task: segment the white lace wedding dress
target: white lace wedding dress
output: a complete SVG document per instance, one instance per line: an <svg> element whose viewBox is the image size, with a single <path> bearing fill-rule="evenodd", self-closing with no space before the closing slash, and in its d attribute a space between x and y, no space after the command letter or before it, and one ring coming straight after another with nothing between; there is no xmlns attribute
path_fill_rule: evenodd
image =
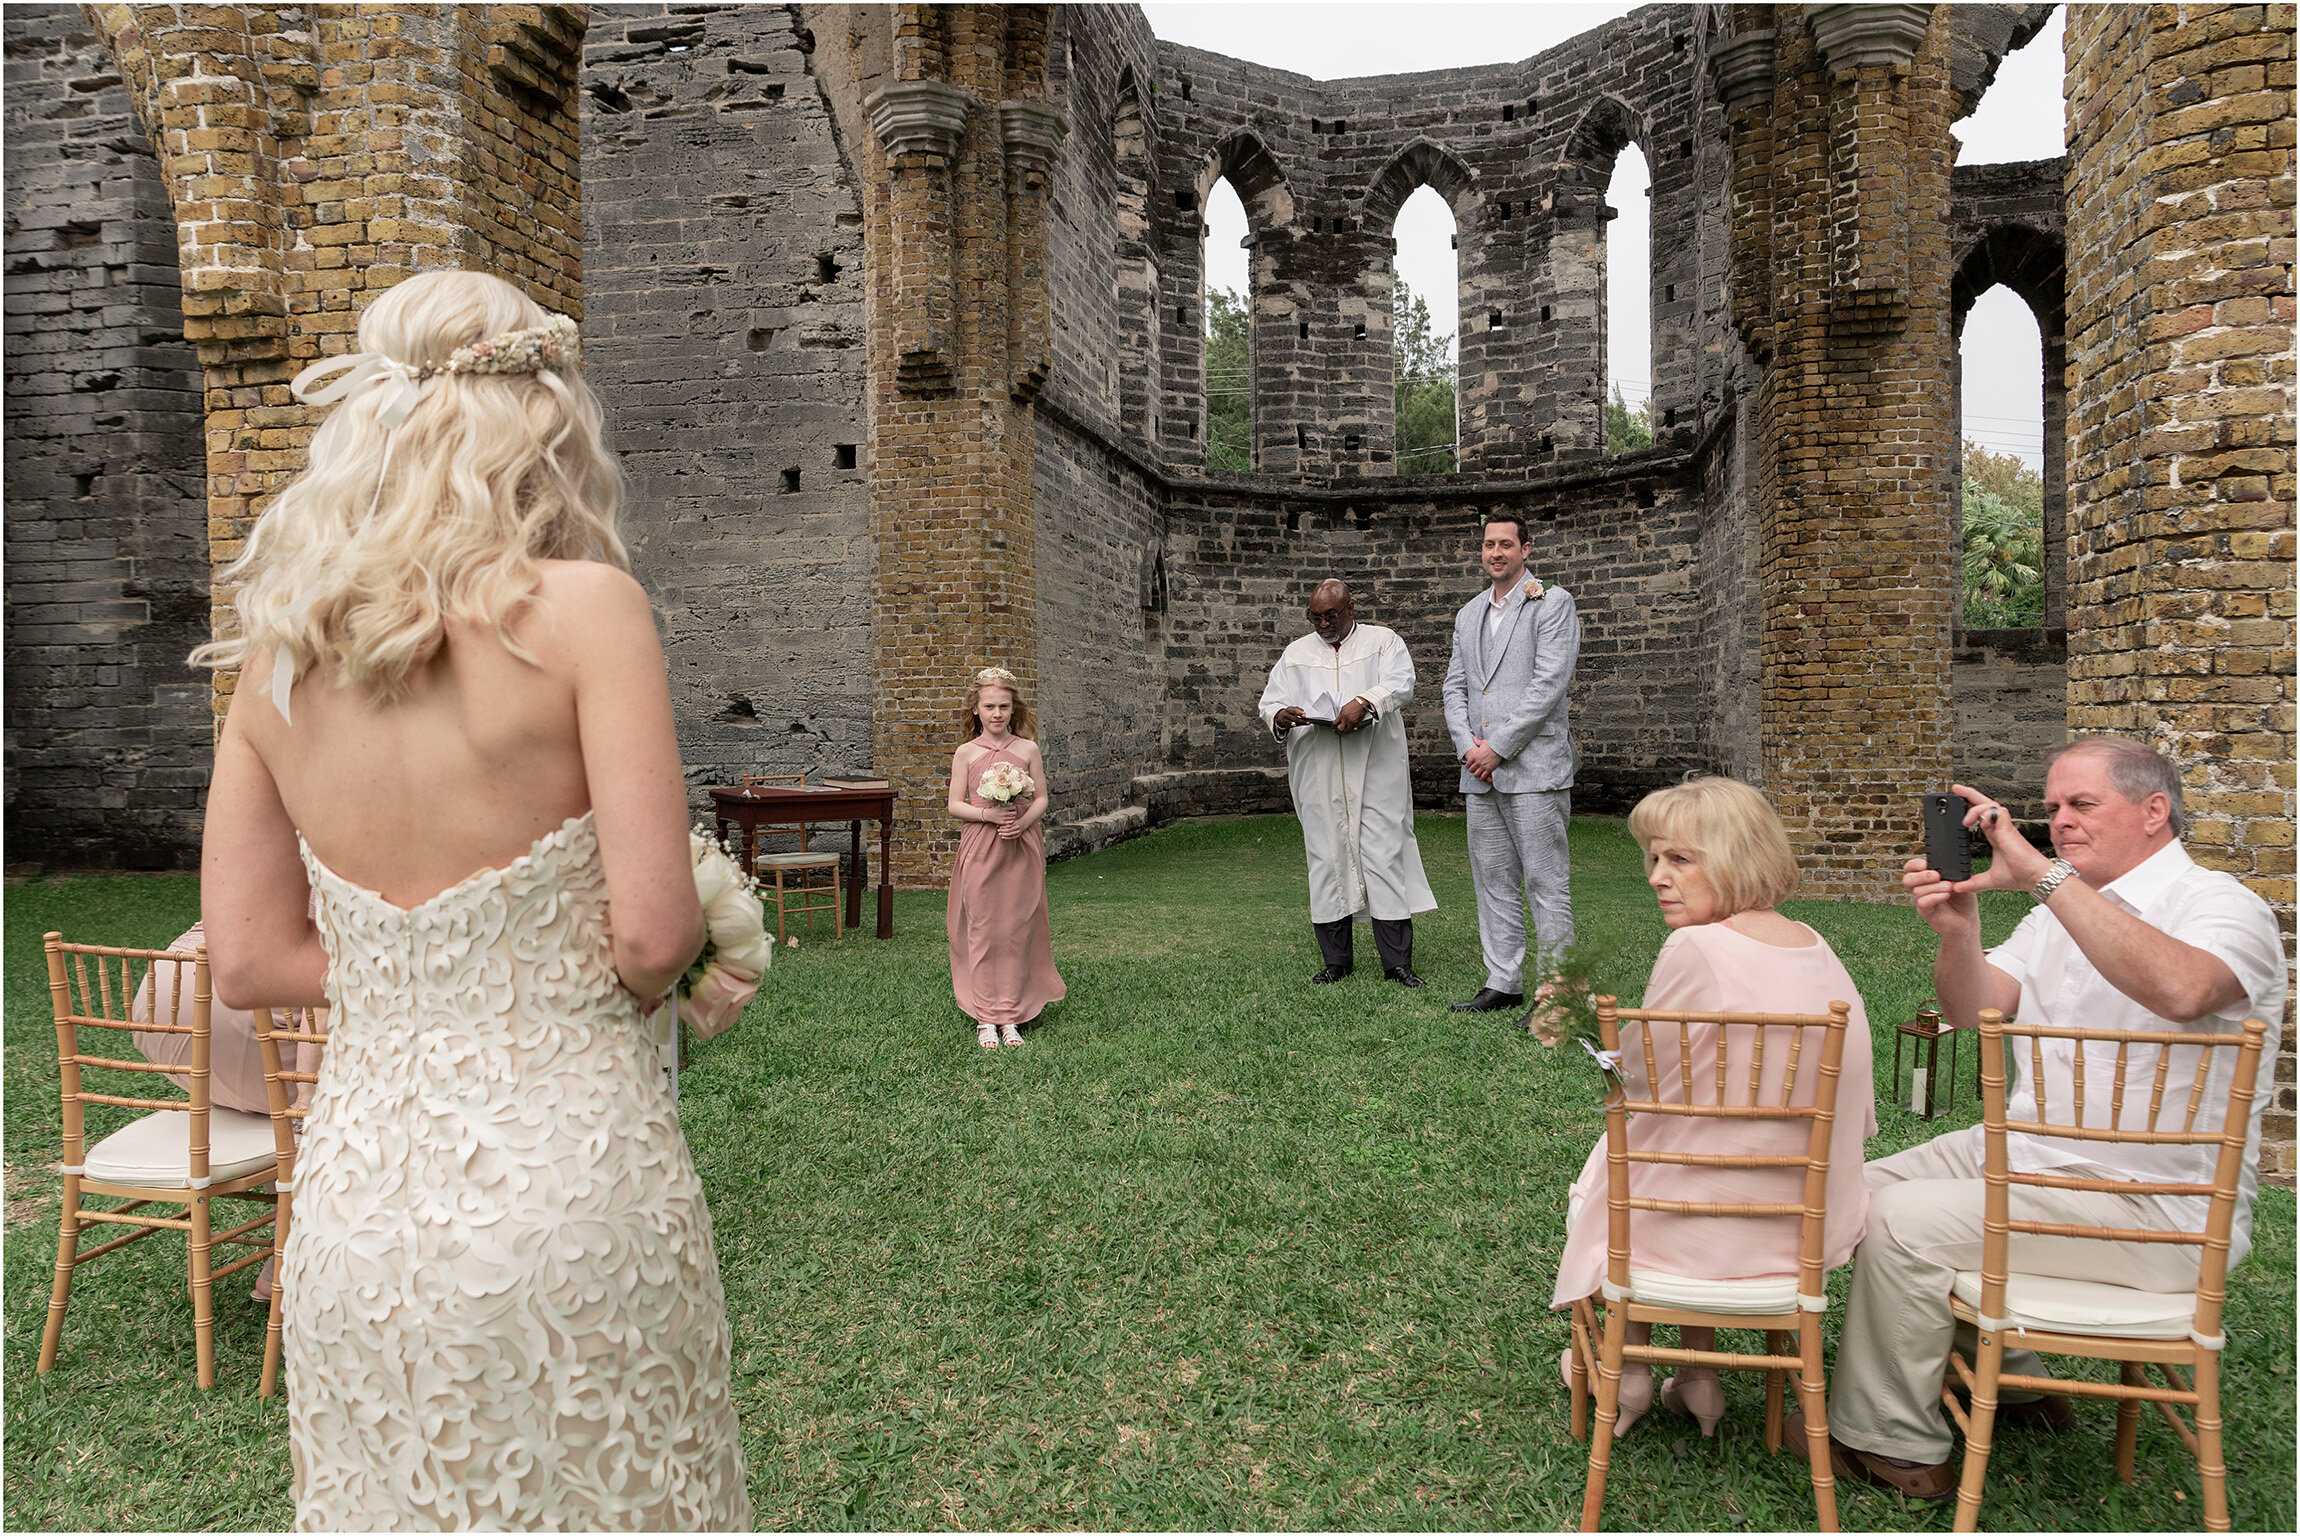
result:
<svg viewBox="0 0 2300 1536"><path fill-rule="evenodd" d="M284 1272L285 1350L298 1529L749 1530L751 1511L729 1383L730 1338L708 1212L652 1046L612 964L603 869L588 814L547 835L506 869L484 871L409 911L335 875L304 847L331 964L332 1027L298 1164Z"/></svg>

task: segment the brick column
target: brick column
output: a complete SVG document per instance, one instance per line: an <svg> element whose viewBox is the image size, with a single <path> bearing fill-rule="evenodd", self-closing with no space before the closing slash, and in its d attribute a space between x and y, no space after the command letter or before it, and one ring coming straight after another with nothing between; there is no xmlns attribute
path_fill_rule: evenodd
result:
<svg viewBox="0 0 2300 1536"><path fill-rule="evenodd" d="M2068 12L2068 524L2069 730L2135 736L2182 764L2193 856L2239 877L2277 908L2290 956L2294 917L2293 623L2294 7L2073 5ZM2290 1010L2268 1116L2262 1173L2293 1174L2295 1110Z"/></svg>
<svg viewBox="0 0 2300 1536"><path fill-rule="evenodd" d="M870 497L876 550L873 597L874 761L900 794L894 876L903 885L942 884L957 835L943 807L960 703L975 669L1005 665L1038 697L1033 396L1048 364L1044 185L1065 125L1043 102L1045 7L902 5L891 12L893 78L867 99L874 137L864 150L869 298Z"/></svg>
<svg viewBox="0 0 2300 1536"><path fill-rule="evenodd" d="M1917 794L1949 783L1954 729L1949 645L1954 615L1953 528L1947 469L1955 463L1947 233L1952 104L1947 13L1928 6L1785 6L1764 16L1774 27L1771 92L1765 91L1761 31L1744 26L1718 65L1739 125L1733 131L1735 209L1758 225L1735 235L1732 285L1736 322L1765 366L1757 405L1759 558L1762 598L1760 734L1764 784L1800 855L1805 893L1880 899L1897 892L1898 861L1921 839Z"/></svg>
<svg viewBox="0 0 2300 1536"><path fill-rule="evenodd" d="M286 384L311 359L351 350L365 300L418 269L478 267L518 282L546 306L581 317L581 236L574 82L586 12L570 6L226 7L110 4L90 7L158 153L178 221L184 324L205 372L209 558L217 570L237 557L270 496L302 470L307 442L322 414L293 401ZM213 588L211 622L219 634L233 621L231 588ZM236 675L217 673L212 704L218 718L227 710Z"/></svg>

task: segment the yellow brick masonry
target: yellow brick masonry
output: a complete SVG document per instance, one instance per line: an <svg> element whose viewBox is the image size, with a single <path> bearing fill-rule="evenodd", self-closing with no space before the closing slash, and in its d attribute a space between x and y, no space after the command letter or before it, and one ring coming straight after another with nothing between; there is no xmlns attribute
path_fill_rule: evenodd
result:
<svg viewBox="0 0 2300 1536"><path fill-rule="evenodd" d="M2072 4L2065 29L2068 67L2069 730L2129 735L2150 742L2182 764L2196 859L2239 876L2277 909L2290 955L2294 920L2294 6ZM2292 1175L2296 1118L2291 1014L2265 1130L2264 1171Z"/></svg>
<svg viewBox="0 0 2300 1536"><path fill-rule="evenodd" d="M1044 336L1045 288L1042 196L1011 195L998 107L1002 99L1042 100L1047 6L899 6L864 17L891 27L894 80L938 82L969 93L965 126L949 150L913 149L892 160L875 132L864 151L870 356L869 482L875 553L872 650L874 759L900 795L893 874L905 886L945 883L957 836L943 808L960 707L973 672L992 663L1015 672L1027 698L1038 694L1033 387L1016 388L1014 334Z"/></svg>
<svg viewBox="0 0 2300 1536"><path fill-rule="evenodd" d="M1897 861L1920 840L1917 792L1949 781L1954 730L1950 684L1953 524L1945 476L1957 444L1951 412L1947 210L1952 142L1948 11L1935 9L1928 33L1905 69L1877 63L1831 70L1800 8L1735 8L1736 29L1774 28L1773 93L1733 129L1735 210L1766 221L1763 230L1735 233L1735 322L1766 356L1759 399L1759 556L1763 596L1760 727L1764 784L1791 835L1809 894L1879 899L1898 893Z"/></svg>
<svg viewBox="0 0 2300 1536"><path fill-rule="evenodd" d="M209 555L215 571L237 557L270 496L300 471L319 413L292 400L286 383L311 360L353 349L359 313L370 297L418 270L443 267L494 270L551 307L581 318L581 226L575 76L586 12L566 6L367 6L251 7L105 4L88 8L118 62L176 203L186 331L204 367ZM210 621L220 635L232 621L230 588L214 587ZM236 680L217 675L213 706L220 719Z"/></svg>

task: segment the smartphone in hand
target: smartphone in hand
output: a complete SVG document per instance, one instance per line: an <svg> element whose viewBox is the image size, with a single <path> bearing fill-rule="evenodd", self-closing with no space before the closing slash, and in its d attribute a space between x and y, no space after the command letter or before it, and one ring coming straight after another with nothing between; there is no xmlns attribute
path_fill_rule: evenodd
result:
<svg viewBox="0 0 2300 1536"><path fill-rule="evenodd" d="M1951 882L1966 880L1972 876L1972 863L1963 820L1969 809L1968 802L1953 792L1935 792L1922 795L1927 864L1933 870Z"/></svg>

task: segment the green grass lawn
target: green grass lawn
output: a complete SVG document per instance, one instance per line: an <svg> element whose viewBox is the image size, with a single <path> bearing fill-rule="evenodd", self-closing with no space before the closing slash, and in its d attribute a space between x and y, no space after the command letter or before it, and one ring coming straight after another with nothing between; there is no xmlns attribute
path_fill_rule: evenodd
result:
<svg viewBox="0 0 2300 1536"><path fill-rule="evenodd" d="M1071 991L1017 1050L983 1053L951 1001L939 893L899 895L896 938L787 948L739 1029L700 1049L683 1082L685 1128L710 1195L735 1333L736 1387L757 1514L767 1527L1569 1528L1577 1521L1586 1452L1571 1438L1555 1361L1566 1331L1548 1307L1566 1189L1600 1128L1591 1069L1485 1017L1447 1012L1483 980L1460 818L1423 817L1424 856L1441 908L1417 921L1419 993L1382 982L1367 934L1354 979L1316 989L1299 830L1284 817L1191 822L1050 870L1055 952ZM218 1389L196 1392L181 1250L162 1237L100 1262L76 1288L58 1370L34 1374L53 1256L58 1121L40 932L158 945L196 914L193 880L74 878L10 885L6 911L5 1522L12 1528L281 1529L291 1520L284 1407L254 1398L264 1314L239 1292L219 1298ZM2227 1406L2233 1516L2238 1529L2294 1529L2294 1201L2273 1190L2259 1199L2255 1252L2230 1286ZM1757 1377L1727 1377L1733 1413L1715 1441L1657 1411L1620 1446L1607 1520L1616 1528L1800 1528L1813 1518L1803 1464L1763 1454ZM2000 1434L1984 1520L2038 1529L2188 1529L2202 1523L2194 1465L2159 1419L2144 1420L2137 1487L2112 1479L2113 1413L2088 1404L2067 1436ZM1862 988L1888 1073L1891 1027L1929 992L1930 933L1906 907L1790 903L1834 944ZM1579 923L1620 939L1618 990L1634 1000L1663 934L1621 823L1588 818L1572 828ZM1839 1484L1848 1529L1948 1529L1950 1512ZM1886 1107L1874 1156L1941 1130ZM1987 912L1998 937L2026 905L2008 897ZM1976 1118L1967 1043L1957 1121Z"/></svg>

